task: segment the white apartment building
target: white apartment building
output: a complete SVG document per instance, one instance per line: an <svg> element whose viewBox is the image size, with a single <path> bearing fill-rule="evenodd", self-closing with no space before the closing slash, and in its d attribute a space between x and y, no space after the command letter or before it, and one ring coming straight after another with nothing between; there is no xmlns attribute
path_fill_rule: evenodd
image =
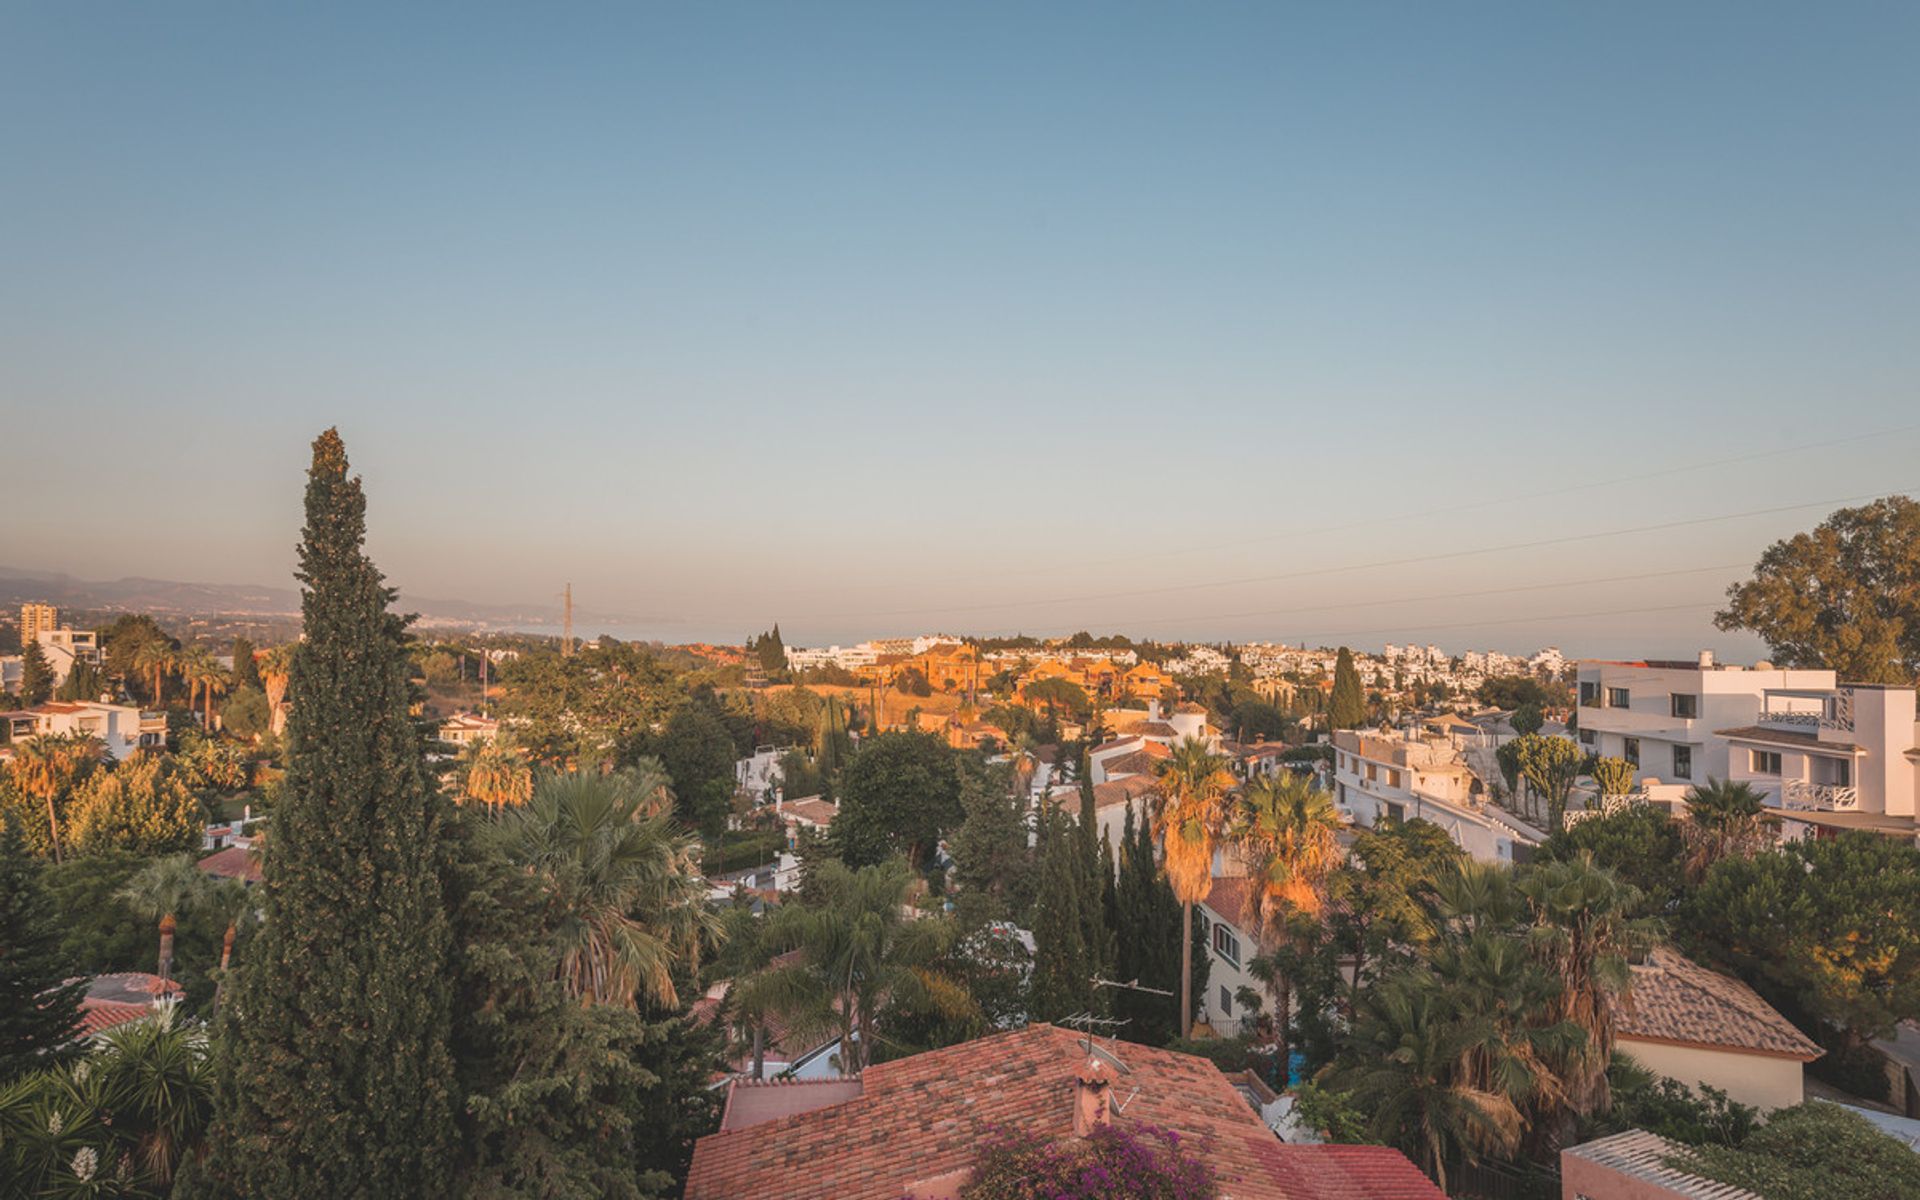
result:
<svg viewBox="0 0 1920 1200"><path fill-rule="evenodd" d="M1500 862L1526 861L1536 837L1488 808L1478 779L1467 765L1454 739L1414 730L1393 735L1343 730L1334 732L1334 792L1337 808L1357 824L1372 828L1384 818L1395 820L1426 819L1446 830L1462 849L1479 861Z"/></svg>
<svg viewBox="0 0 1920 1200"><path fill-rule="evenodd" d="M142 748L164 746L166 734L165 714L157 712L143 712L135 707L95 702L50 702L30 709L0 714L0 720L7 721L11 741L16 745L44 735L80 734L98 738L104 745L109 756L116 761L124 760Z"/></svg>
<svg viewBox="0 0 1920 1200"><path fill-rule="evenodd" d="M1578 664L1578 739L1583 748L1598 755L1623 759L1634 766L1637 782L1684 786L1730 775L1729 742L1716 731L1755 725L1768 692L1824 691L1835 687L1835 672L1824 670L1784 670L1762 663L1750 668L1716 663L1711 652L1702 652L1695 662L1622 662L1583 660Z"/></svg>
<svg viewBox="0 0 1920 1200"><path fill-rule="evenodd" d="M1745 725L1714 731L1728 748L1728 776L1766 794L1768 806L1779 811L1784 837L1832 836L1844 829L1865 829L1910 837L1916 832L1916 791L1920 789L1920 699L1910 687L1850 684L1826 687L1766 688L1756 716Z"/></svg>
<svg viewBox="0 0 1920 1200"><path fill-rule="evenodd" d="M837 644L826 648L785 647L785 652L788 669L796 671L809 670L832 666L851 671L875 665L881 653L871 645L864 643L854 647L842 647Z"/></svg>

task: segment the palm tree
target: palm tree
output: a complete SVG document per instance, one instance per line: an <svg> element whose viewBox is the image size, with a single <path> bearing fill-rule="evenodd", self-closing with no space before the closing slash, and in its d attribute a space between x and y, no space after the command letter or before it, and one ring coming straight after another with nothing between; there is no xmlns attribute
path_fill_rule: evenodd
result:
<svg viewBox="0 0 1920 1200"><path fill-rule="evenodd" d="M842 1074L860 1073L884 1037L882 1008L898 1004L931 1011L953 1021L979 1015L967 990L931 965L950 946L952 931L949 921L908 919L904 905L916 878L904 861L897 859L854 871L836 860L825 860L809 874L810 899L782 907L767 924L767 949L787 952L767 968L735 983L732 995L740 1012L755 1019L779 1013L790 1031L801 1037L838 1037Z"/></svg>
<svg viewBox="0 0 1920 1200"><path fill-rule="evenodd" d="M1344 858L1336 836L1341 824L1331 796L1304 777L1289 771L1257 778L1246 786L1232 815L1228 835L1250 868L1249 874L1257 889L1253 931L1267 952L1266 967L1276 999L1275 1024L1282 1065L1287 1061L1287 1028L1291 1015L1291 988L1273 953L1294 936L1292 917L1316 918L1325 905L1328 878Z"/></svg>
<svg viewBox="0 0 1920 1200"><path fill-rule="evenodd" d="M1710 777L1705 786L1693 786L1686 798L1687 813L1681 830L1687 848L1686 873L1691 882L1700 882L1714 863L1728 857L1749 857L1771 841L1767 827L1763 795L1745 781L1717 780Z"/></svg>
<svg viewBox="0 0 1920 1200"><path fill-rule="evenodd" d="M492 812L526 803L533 792L533 773L530 764L502 737L471 742L463 751L457 773L461 784L455 800L483 803Z"/></svg>
<svg viewBox="0 0 1920 1200"><path fill-rule="evenodd" d="M1362 1112L1371 1113L1370 1132L1383 1143L1402 1149L1445 1191L1447 1162L1474 1155L1481 1146L1509 1154L1518 1145L1525 1121L1517 1106L1504 1094L1474 1088L1461 1077L1460 1065L1474 1045L1474 1033L1457 1021L1446 993L1428 977L1410 973L1393 976L1367 993L1351 1035L1355 1052L1330 1078L1334 1086L1351 1092L1354 1105Z"/></svg>
<svg viewBox="0 0 1920 1200"><path fill-rule="evenodd" d="M212 701L216 691L224 693L228 685L228 676L209 651L202 647L196 646L187 651L179 661L178 667L189 687L189 706L193 705L195 696L203 697L203 727L212 732Z"/></svg>
<svg viewBox="0 0 1920 1200"><path fill-rule="evenodd" d="M1226 798L1235 781L1223 758L1198 739L1188 738L1173 748L1172 756L1159 766L1159 799L1153 816L1155 837L1161 844L1167 878L1184 909L1181 930L1181 1037L1190 1035L1192 1016L1192 908L1207 896L1211 884L1214 849L1223 825Z"/></svg>
<svg viewBox="0 0 1920 1200"><path fill-rule="evenodd" d="M225 879L211 886L205 895L204 906L210 913L226 922L223 936L213 1008L217 1013L222 996L235 944L241 927L257 920L259 913L257 901L248 885L238 879Z"/></svg>
<svg viewBox="0 0 1920 1200"><path fill-rule="evenodd" d="M134 667L142 673L151 675L152 681L151 703L157 708L163 704L163 688L165 675L174 671L178 664L178 656L171 644L165 638L153 637L142 642L134 655Z"/></svg>
<svg viewBox="0 0 1920 1200"><path fill-rule="evenodd" d="M1615 1021L1631 982L1629 956L1651 939L1652 927L1631 917L1642 896L1639 890L1593 862L1591 852L1582 851L1573 859L1537 865L1517 881L1517 890L1527 903L1533 923L1527 937L1536 957L1556 978L1560 987L1554 1003L1545 1010L1545 1020L1570 1022L1586 1034L1578 1046L1570 1049L1556 1066L1567 1087L1562 1117L1605 1111L1611 1099L1606 1072L1615 1042Z"/></svg>
<svg viewBox="0 0 1920 1200"><path fill-rule="evenodd" d="M59 812L62 803L105 757L105 746L98 738L82 734L48 734L35 737L17 746L9 768L15 784L26 794L42 801L46 807L52 856L57 864L62 858Z"/></svg>
<svg viewBox="0 0 1920 1200"><path fill-rule="evenodd" d="M174 939L178 914L191 911L205 903L212 889L209 877L199 869L192 855L182 853L153 860L130 878L117 895L139 914L157 920L159 936L158 974L163 980L172 978Z"/></svg>
<svg viewBox="0 0 1920 1200"><path fill-rule="evenodd" d="M548 774L537 780L527 804L507 811L498 832L509 859L542 879L548 894L549 921L562 946L558 973L569 993L583 1004L634 1008L641 999L664 1007L679 1004L671 970L681 962L697 968L703 943L718 939L721 927L704 902L704 888L697 871L697 840L676 830L665 812L647 815L655 800L641 780L623 772L612 774Z"/></svg>
<svg viewBox="0 0 1920 1200"><path fill-rule="evenodd" d="M1009 761L1011 765L1015 796L1024 809L1030 798L1029 789L1037 767L1032 738L1027 732L1016 735L1009 747Z"/></svg>
<svg viewBox="0 0 1920 1200"><path fill-rule="evenodd" d="M290 679L291 664L299 643L289 642L269 649L260 658L259 667L270 712L269 731L277 735L284 730L286 717L286 696Z"/></svg>

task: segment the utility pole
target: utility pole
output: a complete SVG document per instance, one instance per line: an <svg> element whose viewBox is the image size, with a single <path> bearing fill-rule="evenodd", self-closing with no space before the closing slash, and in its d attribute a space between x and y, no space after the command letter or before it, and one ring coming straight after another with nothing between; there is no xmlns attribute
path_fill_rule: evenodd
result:
<svg viewBox="0 0 1920 1200"><path fill-rule="evenodd" d="M570 581L565 586L564 592L562 657L571 657L574 652L573 621L573 603Z"/></svg>

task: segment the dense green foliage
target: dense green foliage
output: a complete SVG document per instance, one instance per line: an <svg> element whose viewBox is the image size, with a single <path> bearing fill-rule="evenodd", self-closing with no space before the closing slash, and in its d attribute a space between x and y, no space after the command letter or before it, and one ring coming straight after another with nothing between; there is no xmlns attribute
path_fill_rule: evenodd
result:
<svg viewBox="0 0 1920 1200"><path fill-rule="evenodd" d="M326 1195L343 1197L418 1194L441 1187L453 1162L455 1085L448 1041L452 1029L450 935L443 891L445 806L426 775L420 737L411 720L404 621L388 610L394 595L363 551L366 502L336 433L317 439L307 493L307 525L300 553L305 638L293 659L286 796L275 808L266 854L265 920L222 1008L218 1127L206 1178L210 1193L264 1197Z"/></svg>
<svg viewBox="0 0 1920 1200"><path fill-rule="evenodd" d="M1715 616L1721 630L1749 629L1768 643L1773 660L1783 667L1832 669L1845 681L1909 685L1920 678L1920 501L1895 495L1864 506L1837 510L1813 530L1770 545L1755 565L1753 578L1728 589L1728 606Z"/></svg>
<svg viewBox="0 0 1920 1200"><path fill-rule="evenodd" d="M1366 720L1366 707L1360 679L1350 650L1343 646L1338 649L1332 691L1329 698L1328 715L1330 726L1335 729L1350 729L1360 725Z"/></svg>
<svg viewBox="0 0 1920 1200"><path fill-rule="evenodd" d="M865 741L843 773L839 812L830 830L840 858L852 867L874 865L895 854L905 854L914 865L924 864L943 832L958 827L964 817L959 776L954 765L954 752L939 738L929 733L899 731L883 733Z"/></svg>
<svg viewBox="0 0 1920 1200"><path fill-rule="evenodd" d="M30 857L19 832L11 822L0 817L0 1083L49 1060L67 1043L78 1023L78 1006L85 984L63 985L73 973L71 961L62 954L59 935L60 914L45 888L42 866Z"/></svg>
<svg viewBox="0 0 1920 1200"><path fill-rule="evenodd" d="M1766 1124L1736 1146L1707 1144L1684 1150L1667 1161L1679 1169L1756 1192L1766 1200L1895 1200L1920 1195L1920 1156L1904 1143L1879 1131L1866 1118L1833 1104L1815 1101L1775 1112Z"/></svg>

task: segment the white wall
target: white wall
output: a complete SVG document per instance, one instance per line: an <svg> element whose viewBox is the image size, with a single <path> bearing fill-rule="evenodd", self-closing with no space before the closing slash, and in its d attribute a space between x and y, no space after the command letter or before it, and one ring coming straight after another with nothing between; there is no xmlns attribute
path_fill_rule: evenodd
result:
<svg viewBox="0 0 1920 1200"><path fill-rule="evenodd" d="M1803 1065L1798 1059L1647 1041L1619 1036L1615 1048L1654 1073L1680 1081L1697 1090L1703 1083L1725 1091L1732 1100L1766 1111L1798 1104L1803 1100Z"/></svg>

